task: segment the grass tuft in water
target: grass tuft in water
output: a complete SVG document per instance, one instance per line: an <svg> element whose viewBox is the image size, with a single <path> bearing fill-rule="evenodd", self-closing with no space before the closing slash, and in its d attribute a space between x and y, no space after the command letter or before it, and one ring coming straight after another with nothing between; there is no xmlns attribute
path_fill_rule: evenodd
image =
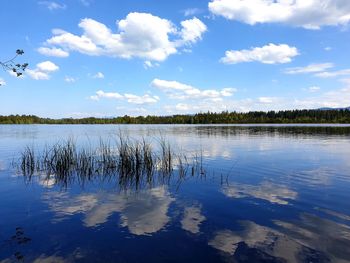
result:
<svg viewBox="0 0 350 263"><path fill-rule="evenodd" d="M95 149L90 147L77 147L76 142L72 139L58 142L50 146L46 146L40 154L35 155L33 147L26 147L21 154L18 167L21 173L26 176L31 176L36 173L39 174L45 174L49 178L54 178L56 182L62 182L66 184L71 180L77 177L83 181L92 179L97 176L101 177L118 176L120 185L138 185L143 181L151 184L154 179L154 175L157 174L169 178L173 171L177 169L180 178L184 178L190 169L192 176L197 170L201 171L198 167L197 156L194 160L192 166L185 153L175 154L171 147L170 143L163 138L158 140L159 146L154 150L151 143L147 142L145 138L141 140L132 140L125 136L121 135L115 140L104 140L100 139L99 145Z"/></svg>

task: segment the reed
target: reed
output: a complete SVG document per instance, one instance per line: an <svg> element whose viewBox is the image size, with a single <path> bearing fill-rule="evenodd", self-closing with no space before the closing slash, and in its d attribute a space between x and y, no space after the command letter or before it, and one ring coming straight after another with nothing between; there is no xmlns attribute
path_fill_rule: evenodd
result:
<svg viewBox="0 0 350 263"><path fill-rule="evenodd" d="M189 168L192 172L192 176L198 169L198 160L194 160L191 165L187 156L182 153L175 154L169 142L163 138L156 140L159 144L155 151L153 145L144 138L141 140L132 140L126 136L120 134L116 140L101 140L96 148L88 147L78 147L76 143L73 139L58 142L50 146L46 146L40 154L35 154L33 147L26 147L21 154L18 167L21 173L26 176L36 174L41 174L45 173L50 178L53 176L56 182L61 182L65 183L77 177L82 181L89 180L97 176L100 177L119 176L119 185L138 185L145 182L152 183L156 174L168 179L176 170L181 178L185 177Z"/></svg>
<svg viewBox="0 0 350 263"><path fill-rule="evenodd" d="M26 175L31 176L36 170L36 157L34 153L34 149L31 147L27 146L21 154L21 158L20 167L22 171L23 174Z"/></svg>

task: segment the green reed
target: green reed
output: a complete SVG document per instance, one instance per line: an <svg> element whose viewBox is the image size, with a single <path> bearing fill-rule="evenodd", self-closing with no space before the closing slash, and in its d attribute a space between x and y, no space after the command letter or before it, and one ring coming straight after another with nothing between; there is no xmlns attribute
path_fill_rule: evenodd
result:
<svg viewBox="0 0 350 263"><path fill-rule="evenodd" d="M141 140L133 140L124 135L120 134L117 139L113 138L108 140L101 140L96 148L83 146L78 147L76 141L70 139L58 142L50 146L46 146L41 152L35 152L33 147L26 147L21 154L18 167L20 172L25 176L31 176L35 174L46 174L47 177L53 178L58 182L67 182L77 177L82 180L91 179L96 176L103 177L107 177L115 175L119 177L119 183L123 185L139 184L141 181L152 182L156 174L169 178L176 169L181 178L185 177L189 169L192 175L198 170L198 155L193 156L193 163L191 164L188 157L183 153L175 153L170 143L163 138L156 140L158 143L157 147L153 148L153 144L149 142L144 138Z"/></svg>

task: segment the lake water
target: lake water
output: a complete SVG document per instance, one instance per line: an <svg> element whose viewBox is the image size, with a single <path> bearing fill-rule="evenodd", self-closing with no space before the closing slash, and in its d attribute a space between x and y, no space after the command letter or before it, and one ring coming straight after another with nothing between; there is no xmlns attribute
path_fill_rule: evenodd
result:
<svg viewBox="0 0 350 263"><path fill-rule="evenodd" d="M331 127L326 125L272 126L193 126L147 125L134 126L110 125L0 125L0 262L214 262L350 262L350 127L340 125ZM179 172L175 169L169 180L154 180L151 184L120 186L117 177L98 178L94 177L87 181L71 180L63 184L53 180L44 180L40 174L29 179L21 174L15 166L25 146L30 145L39 150L45 145L69 138L74 138L80 146L84 144L96 145L101 138L114 138L119 132L127 133L131 139L165 137L176 151L193 156L193 152L201 152L201 172L179 178Z"/></svg>

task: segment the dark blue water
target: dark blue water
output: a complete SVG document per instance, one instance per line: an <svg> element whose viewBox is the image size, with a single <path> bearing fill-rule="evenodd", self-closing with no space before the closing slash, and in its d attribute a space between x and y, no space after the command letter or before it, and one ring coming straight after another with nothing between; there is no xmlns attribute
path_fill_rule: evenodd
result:
<svg viewBox="0 0 350 263"><path fill-rule="evenodd" d="M213 262L350 262L350 127L340 126L183 126L114 126L110 125L60 126L31 125L25 126L0 126L0 262ZM135 139L143 137L150 138L165 137L177 151L190 155L196 152L201 151L203 172L180 179L175 169L170 180L155 179L151 185L121 187L116 177L93 178L85 181L72 180L64 184L38 174L29 179L21 174L14 165L24 147L30 144L39 150L45 145L72 137L81 145L95 145L101 138L112 138L122 131Z"/></svg>

